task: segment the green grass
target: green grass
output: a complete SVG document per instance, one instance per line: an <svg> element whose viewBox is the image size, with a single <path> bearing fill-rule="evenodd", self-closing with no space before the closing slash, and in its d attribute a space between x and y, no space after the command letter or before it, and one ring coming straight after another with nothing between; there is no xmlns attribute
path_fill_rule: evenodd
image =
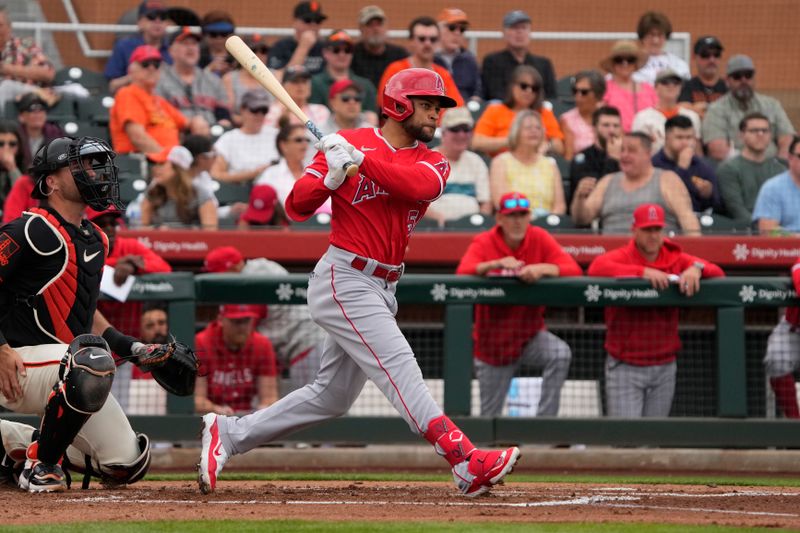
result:
<svg viewBox="0 0 800 533"><path fill-rule="evenodd" d="M262 531L277 532L388 533L428 533L432 531L460 533L598 533L733 533L764 532L763 528L740 528L717 526L703 526L648 524L620 524L616 523L594 524L534 524L486 523L474 524L456 523L406 522L400 524L367 522L320 522L314 521L213 521L213 533L233 533ZM0 527L0 531L43 533L107 533L156 532L209 533L209 521L153 521L149 522L114 522L47 525L15 526ZM771 527L769 531L781 531Z"/></svg>
<svg viewBox="0 0 800 533"><path fill-rule="evenodd" d="M509 482L534 483L597 483L620 484L672 484L738 486L769 486L800 487L800 478L781 478L734 476L673 476L663 475L659 476L609 475L531 474L514 474L507 478ZM402 482L416 481L425 482L451 482L452 478L449 474L378 472L348 473L314 472L273 472L269 473L233 472L225 472L220 477L221 481L367 481ZM147 475L146 480L153 481L196 481L196 474L160 474L156 473Z"/></svg>

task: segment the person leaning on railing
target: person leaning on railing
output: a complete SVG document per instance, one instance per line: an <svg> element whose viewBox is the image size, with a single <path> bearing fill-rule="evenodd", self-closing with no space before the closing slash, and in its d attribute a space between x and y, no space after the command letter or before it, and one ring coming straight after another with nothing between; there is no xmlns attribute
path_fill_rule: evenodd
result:
<svg viewBox="0 0 800 533"><path fill-rule="evenodd" d="M604 346L608 354L605 369L607 415L613 417L665 417L669 415L675 390L676 372L676 357L682 346L678 335L679 308L658 307L605 307L606 342ZM662 291L675 282L682 294L690 298L699 291L701 278L723 277L724 273L719 266L683 252L679 245L663 236L666 225L664 209L659 205L650 203L638 206L633 215L633 237L627 245L598 256L589 266L588 275L617 278L641 278L649 281L654 289Z"/></svg>

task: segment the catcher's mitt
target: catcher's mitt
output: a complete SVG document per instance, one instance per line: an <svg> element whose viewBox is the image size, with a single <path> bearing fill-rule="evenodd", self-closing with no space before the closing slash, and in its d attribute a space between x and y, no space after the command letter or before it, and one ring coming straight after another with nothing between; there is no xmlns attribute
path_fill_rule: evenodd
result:
<svg viewBox="0 0 800 533"><path fill-rule="evenodd" d="M180 396L188 396L193 394L195 386L195 380L198 372L199 362L193 350L183 343L177 342L173 342L165 344L150 344L134 343L131 350L136 359L137 366L144 372L151 372L155 380L168 392Z"/></svg>

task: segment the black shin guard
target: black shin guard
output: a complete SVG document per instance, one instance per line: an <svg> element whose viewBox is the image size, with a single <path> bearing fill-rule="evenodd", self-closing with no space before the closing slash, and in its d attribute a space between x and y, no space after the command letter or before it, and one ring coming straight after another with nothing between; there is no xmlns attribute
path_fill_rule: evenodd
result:
<svg viewBox="0 0 800 533"><path fill-rule="evenodd" d="M79 412L68 405L61 390L55 390L48 401L42 421L38 443L38 460L50 464L54 464L60 461L66 450L91 415Z"/></svg>

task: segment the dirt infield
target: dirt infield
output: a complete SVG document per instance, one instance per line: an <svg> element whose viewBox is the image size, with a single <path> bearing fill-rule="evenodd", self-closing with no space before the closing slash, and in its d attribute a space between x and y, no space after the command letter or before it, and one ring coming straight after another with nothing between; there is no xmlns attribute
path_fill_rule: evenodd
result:
<svg viewBox="0 0 800 533"><path fill-rule="evenodd" d="M222 480L215 495L200 495L194 482L143 482L124 490L91 489L87 491L75 490L60 494L30 495L10 488L0 491L1 522L6 525L61 522L102 521L208 519L246 519L263 520L276 519L385 521L548 522L635 522L800 528L800 488L730 487L671 485L630 485L511 483L496 488L492 494L472 500L455 495L451 485L443 483L401 482L247 482Z"/></svg>

